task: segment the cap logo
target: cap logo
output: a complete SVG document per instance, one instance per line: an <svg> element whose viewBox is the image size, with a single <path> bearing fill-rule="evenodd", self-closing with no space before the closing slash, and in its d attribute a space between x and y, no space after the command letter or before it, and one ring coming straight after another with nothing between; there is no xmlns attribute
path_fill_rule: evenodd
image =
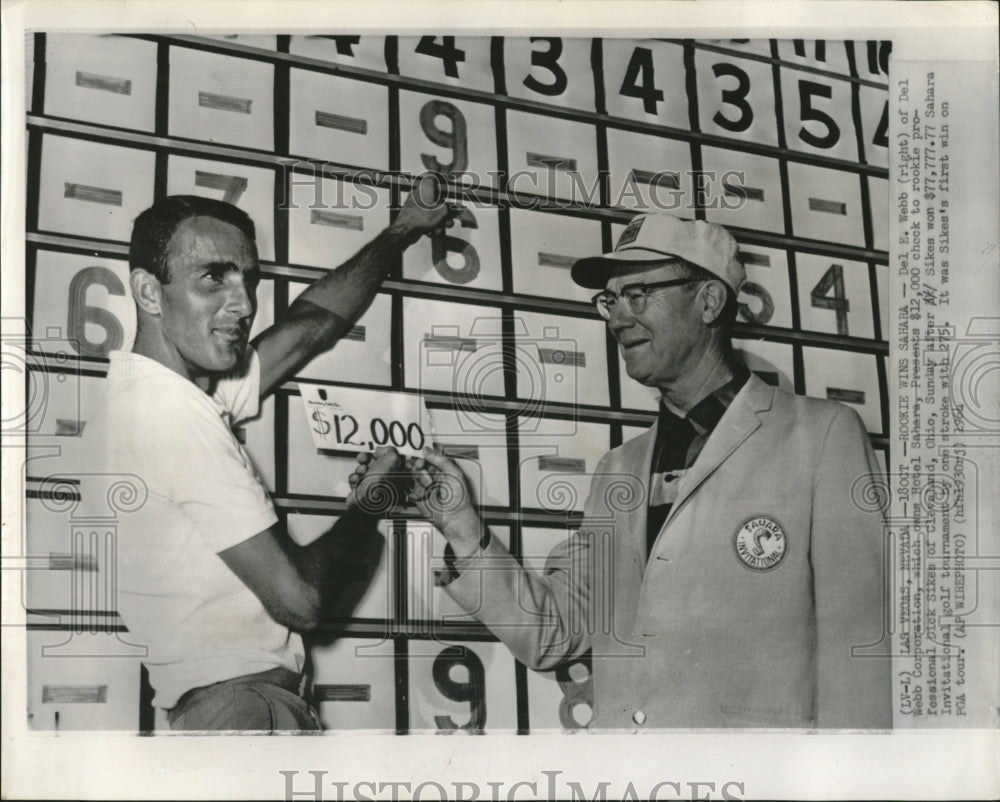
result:
<svg viewBox="0 0 1000 802"><path fill-rule="evenodd" d="M616 251L633 242L637 239L640 230L646 218L644 217L636 217L631 221L623 232L619 239L615 249Z"/></svg>
<svg viewBox="0 0 1000 802"><path fill-rule="evenodd" d="M787 551L787 538L781 526L774 520L765 516L757 516L744 523L736 533L734 543L737 555L743 564L756 571L764 571L774 568L782 562Z"/></svg>

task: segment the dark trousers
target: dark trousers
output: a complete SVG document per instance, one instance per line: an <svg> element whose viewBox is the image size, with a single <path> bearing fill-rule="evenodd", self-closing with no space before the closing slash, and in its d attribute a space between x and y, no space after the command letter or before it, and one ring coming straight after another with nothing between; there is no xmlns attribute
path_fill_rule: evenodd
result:
<svg viewBox="0 0 1000 802"><path fill-rule="evenodd" d="M322 729L317 713L299 694L300 676L289 669L279 667L262 672L238 677L190 690L181 697L176 706L167 712L171 730L235 730L273 733L277 731L318 731Z"/></svg>

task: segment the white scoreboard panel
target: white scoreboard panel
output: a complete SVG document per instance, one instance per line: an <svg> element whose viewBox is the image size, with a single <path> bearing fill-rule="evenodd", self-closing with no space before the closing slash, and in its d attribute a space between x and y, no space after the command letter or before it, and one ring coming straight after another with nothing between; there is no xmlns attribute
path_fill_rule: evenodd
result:
<svg viewBox="0 0 1000 802"><path fill-rule="evenodd" d="M751 369L773 386L845 402L859 412L881 457L886 451L888 42L424 36L98 36L34 34L28 120L28 298L36 387L46 390L49 409L35 442L65 445L83 429L102 382L109 350L129 346L136 330L125 261L131 220L156 197L185 192L226 199L246 209L256 221L263 272L256 331L278 318L309 282L341 263L393 219L418 173L437 171L462 214L451 225L408 250L363 318L339 345L307 366L238 431L295 539L303 543L325 531L344 509L353 454L315 449L304 414L300 383L344 384L378 393L422 393L434 420L436 440L466 469L490 530L533 570L541 570L545 554L578 523L592 472L604 451L645 429L656 415L655 393L631 380L585 292L569 281L572 260L610 248L633 212L653 208L728 225L740 243L749 279L742 293L736 344ZM344 552L364 582L310 641L316 703L328 730L465 733L571 730L586 726L594 705L587 658L551 673L530 672L437 586L434 569L443 565L443 537L411 508L384 524L371 541ZM114 594L79 593L114 567L75 527L43 480L55 461L30 476L26 550L40 556L22 597L40 621L31 644L69 643L52 654L91 655L86 678L47 660L31 682L33 727L152 728L157 725L134 662L110 659L128 644L114 613ZM81 612L103 624L81 629Z"/></svg>

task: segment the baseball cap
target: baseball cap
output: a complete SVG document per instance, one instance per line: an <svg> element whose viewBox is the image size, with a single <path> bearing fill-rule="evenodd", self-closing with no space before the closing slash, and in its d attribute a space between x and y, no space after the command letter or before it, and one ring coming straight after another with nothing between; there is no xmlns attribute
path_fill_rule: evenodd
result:
<svg viewBox="0 0 1000 802"><path fill-rule="evenodd" d="M633 218L625 229L612 252L578 260L572 265L571 276L575 283L586 288L603 289L613 269L629 263L660 262L675 258L680 258L707 270L726 283L737 294L745 278L745 270L737 255L737 242L722 225L700 221L686 221L666 213L644 213Z"/></svg>

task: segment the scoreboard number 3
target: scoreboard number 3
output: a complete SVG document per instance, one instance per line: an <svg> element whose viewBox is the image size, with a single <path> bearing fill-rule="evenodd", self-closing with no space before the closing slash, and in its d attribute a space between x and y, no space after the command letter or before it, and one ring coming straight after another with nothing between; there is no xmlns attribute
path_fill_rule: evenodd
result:
<svg viewBox="0 0 1000 802"><path fill-rule="evenodd" d="M531 37L532 44L539 45L545 49L533 49L531 55L531 64L533 68L538 67L548 72L551 77L549 82L540 81L531 71L523 80L523 84L529 89L540 94L548 96L557 96L562 94L566 91L568 84L568 77L558 61L563 51L563 43L561 38L543 37Z"/></svg>
<svg viewBox="0 0 1000 802"><path fill-rule="evenodd" d="M713 64L712 69L715 78L735 78L737 82L736 87L721 90L722 103L728 104L738 111L739 115L736 119L731 119L719 111L714 115L713 120L719 126L734 133L741 133L750 128L754 119L754 112L747 100L751 85L749 75L739 67L733 64L725 62Z"/></svg>

